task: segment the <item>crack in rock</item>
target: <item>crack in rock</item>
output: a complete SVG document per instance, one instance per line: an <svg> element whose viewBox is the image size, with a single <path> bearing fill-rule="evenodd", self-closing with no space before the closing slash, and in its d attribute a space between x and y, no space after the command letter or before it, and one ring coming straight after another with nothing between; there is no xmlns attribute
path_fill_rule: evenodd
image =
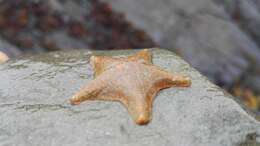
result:
<svg viewBox="0 0 260 146"><path fill-rule="evenodd" d="M16 110L23 110L31 112L37 112L41 110L46 110L53 111L60 110L64 109L69 111L73 113L78 113L81 111L76 111L71 108L70 106L59 104L26 104L28 105L23 105L13 108ZM8 104L11 105L13 104ZM7 103L6 105L8 105Z"/></svg>

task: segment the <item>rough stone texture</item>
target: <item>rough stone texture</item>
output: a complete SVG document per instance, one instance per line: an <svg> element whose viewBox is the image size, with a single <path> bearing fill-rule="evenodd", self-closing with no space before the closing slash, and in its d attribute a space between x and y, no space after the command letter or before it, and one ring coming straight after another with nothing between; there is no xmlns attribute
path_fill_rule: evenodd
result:
<svg viewBox="0 0 260 146"><path fill-rule="evenodd" d="M225 12L224 8L217 4L217 0L162 0L164 1L152 0L149 1L145 0L102 0L110 3L113 7L115 9L121 12L125 12L127 18L139 27L147 31L160 46L166 48L170 48L179 54L193 66L218 84L232 85L238 79L243 75L247 73L248 69L252 67L252 63L260 64L260 51L255 42L234 23L232 21L229 14ZM229 2L223 0L219 3Z"/></svg>
<svg viewBox="0 0 260 146"><path fill-rule="evenodd" d="M260 124L245 112L231 97L209 81L181 59L174 54L165 50L153 49L153 63L171 72L176 72L185 74L191 76L192 80L192 87L188 88L172 88L161 91L155 100L153 110L153 120L147 126L139 126L134 123L124 107L120 104L115 102L106 102L98 101L86 102L78 106L72 106L68 104L68 99L84 84L93 78L91 67L89 63L89 58L92 53L85 51L45 54L33 57L9 62L0 66L0 145L72 145L105 145L109 146L126 145L147 145L196 146L217 146L222 145L229 146L242 144L259 144ZM135 51L94 52L94 54L121 55L131 54Z"/></svg>

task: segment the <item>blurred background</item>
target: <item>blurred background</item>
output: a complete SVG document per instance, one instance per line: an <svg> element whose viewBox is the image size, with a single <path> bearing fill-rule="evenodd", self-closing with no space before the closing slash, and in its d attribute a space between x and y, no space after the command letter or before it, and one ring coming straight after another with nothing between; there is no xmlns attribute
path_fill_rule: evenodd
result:
<svg viewBox="0 0 260 146"><path fill-rule="evenodd" d="M244 103L246 107L255 113L260 117L260 4L260 0L165 0L161 1L155 0L0 0L0 63L5 63L8 59L17 58L29 54L35 54L52 51L76 49L101 49L103 50L158 47L168 49L176 53L216 84L220 86Z"/></svg>

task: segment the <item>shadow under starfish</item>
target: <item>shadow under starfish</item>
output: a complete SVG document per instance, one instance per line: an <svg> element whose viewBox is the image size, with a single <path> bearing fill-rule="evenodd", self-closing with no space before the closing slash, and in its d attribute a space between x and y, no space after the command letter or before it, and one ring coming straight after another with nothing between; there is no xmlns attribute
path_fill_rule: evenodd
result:
<svg viewBox="0 0 260 146"><path fill-rule="evenodd" d="M188 87L191 85L191 81L189 77L181 75L176 74L172 74L152 64L152 54L148 49L144 49L134 55L126 57L91 56L90 61L93 67L95 72L95 79L91 81L78 92L70 99L71 104L76 105L86 100L101 100L120 101L128 110L130 114L136 123L140 125L147 124L151 119L152 103L154 98L159 91L159 90L171 87Z"/></svg>

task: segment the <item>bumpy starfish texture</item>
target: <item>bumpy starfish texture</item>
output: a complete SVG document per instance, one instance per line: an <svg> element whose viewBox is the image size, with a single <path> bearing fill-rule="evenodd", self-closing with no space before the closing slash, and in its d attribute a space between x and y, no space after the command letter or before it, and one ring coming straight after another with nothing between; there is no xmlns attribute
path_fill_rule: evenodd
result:
<svg viewBox="0 0 260 146"><path fill-rule="evenodd" d="M91 81L70 99L71 104L75 105L80 103L86 100L101 100L120 101L128 110L130 114L136 123L141 125L146 124L151 120L152 103L158 91L162 89L176 86L181 87L187 87L191 85L191 81L189 77L181 75L176 74L172 74L152 64L152 55L149 50L145 49L132 56L124 57L93 56L89 59L95 71L95 79Z"/></svg>

